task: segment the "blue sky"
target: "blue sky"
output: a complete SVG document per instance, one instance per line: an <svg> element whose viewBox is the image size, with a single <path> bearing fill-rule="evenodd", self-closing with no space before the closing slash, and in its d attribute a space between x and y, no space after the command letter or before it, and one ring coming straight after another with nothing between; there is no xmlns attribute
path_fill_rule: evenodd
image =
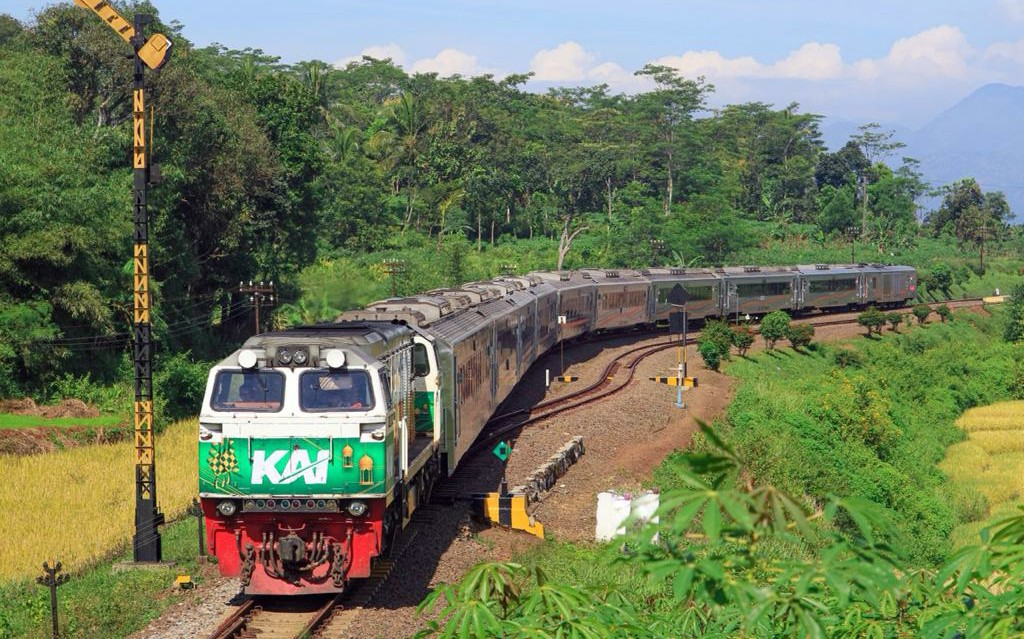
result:
<svg viewBox="0 0 1024 639"><path fill-rule="evenodd" d="M857 1L759 0L635 0L628 2L453 0L385 1L293 0L289 2L204 0L154 0L164 18L182 21L185 35L199 46L219 42L233 48L251 46L282 57L286 63L313 58L340 63L364 53L392 57L407 69L462 74L536 72L530 88L543 91L547 86L609 83L614 89L632 92L646 88L631 72L652 60L675 67L687 76L704 75L717 86L714 104L755 99L780 104L796 101L808 109L840 119L872 120L917 127L975 88L989 82L1024 83L1024 0L865 0ZM31 0L0 0L0 11L30 21L33 10L47 4Z"/></svg>

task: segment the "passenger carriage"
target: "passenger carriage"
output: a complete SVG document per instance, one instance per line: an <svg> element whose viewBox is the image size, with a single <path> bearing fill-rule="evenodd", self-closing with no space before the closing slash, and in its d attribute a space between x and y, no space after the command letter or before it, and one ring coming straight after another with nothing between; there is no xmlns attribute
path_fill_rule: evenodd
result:
<svg viewBox="0 0 1024 639"><path fill-rule="evenodd" d="M797 307L797 273L785 267L768 267L748 266L746 267L726 267L715 270L722 280L722 317L731 317L760 316L776 310L791 310Z"/></svg>
<svg viewBox="0 0 1024 639"><path fill-rule="evenodd" d="M802 265L797 267L800 274L799 308L809 310L827 310L841 308L852 308L863 304L865 299L862 272L854 266L818 264L816 265Z"/></svg>
<svg viewBox="0 0 1024 639"><path fill-rule="evenodd" d="M649 314L653 321L666 321L674 308L668 301L669 293L677 284L681 284L688 294L686 309L688 317L692 319L700 319L719 316L721 312L721 281L711 269L668 268L652 268L640 272L651 282L652 293L649 302Z"/></svg>

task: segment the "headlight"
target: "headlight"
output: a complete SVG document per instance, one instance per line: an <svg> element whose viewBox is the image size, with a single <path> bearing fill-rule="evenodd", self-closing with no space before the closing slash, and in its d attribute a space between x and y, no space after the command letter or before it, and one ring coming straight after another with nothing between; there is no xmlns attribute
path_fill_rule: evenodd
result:
<svg viewBox="0 0 1024 639"><path fill-rule="evenodd" d="M234 501L228 500L224 500L219 503L216 508L219 513L225 517L231 517L237 512L237 505Z"/></svg>
<svg viewBox="0 0 1024 639"><path fill-rule="evenodd" d="M353 501L348 505L347 510L350 515L357 517L364 515L367 512L368 508L367 504L365 502L357 501Z"/></svg>
<svg viewBox="0 0 1024 639"><path fill-rule="evenodd" d="M301 366L305 364L308 359L308 355L307 351L303 350L295 350L292 356L292 360L296 365Z"/></svg>
<svg viewBox="0 0 1024 639"><path fill-rule="evenodd" d="M292 361L292 355L291 351L286 348L282 348L277 351L277 356L279 363L287 365Z"/></svg>

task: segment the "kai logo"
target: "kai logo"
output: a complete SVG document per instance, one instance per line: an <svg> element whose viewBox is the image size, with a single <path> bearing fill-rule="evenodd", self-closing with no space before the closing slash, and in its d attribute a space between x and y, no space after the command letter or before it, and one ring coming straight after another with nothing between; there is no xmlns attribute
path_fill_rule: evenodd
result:
<svg viewBox="0 0 1024 639"><path fill-rule="evenodd" d="M329 451L325 450L316 451L316 460L311 460L309 451L302 449L297 450L254 451L252 464L251 485L262 485L264 481L276 485L287 485L300 480L307 485L327 484Z"/></svg>

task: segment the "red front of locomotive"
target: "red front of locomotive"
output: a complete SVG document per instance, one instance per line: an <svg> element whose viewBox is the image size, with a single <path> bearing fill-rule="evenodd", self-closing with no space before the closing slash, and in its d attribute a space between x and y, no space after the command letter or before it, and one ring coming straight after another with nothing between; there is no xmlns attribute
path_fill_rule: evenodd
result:
<svg viewBox="0 0 1024 639"><path fill-rule="evenodd" d="M227 500L218 498L203 498L200 503L205 517L208 553L216 557L221 575L239 578L246 594L281 595L332 593L342 592L350 579L369 577L374 559L382 554L385 507L384 499L372 499L349 503L333 500L282 497L270 499Z"/></svg>

